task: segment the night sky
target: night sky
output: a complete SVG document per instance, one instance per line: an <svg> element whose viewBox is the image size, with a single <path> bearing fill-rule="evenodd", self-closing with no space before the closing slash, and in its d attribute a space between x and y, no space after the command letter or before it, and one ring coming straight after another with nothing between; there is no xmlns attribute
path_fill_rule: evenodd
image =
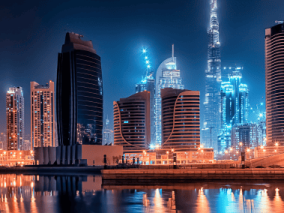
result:
<svg viewBox="0 0 284 213"><path fill-rule="evenodd" d="M101 56L104 88L104 116L108 115L112 123L113 116L113 102L135 93L135 85L146 71L141 51L143 46L148 50L152 67L155 71L162 61L171 56L171 45L175 43L175 55L186 89L197 90L201 91L201 99L203 103L204 97L205 70L207 65L207 30L209 22L209 0L125 0L59 1L49 0L47 1L1 1L0 12L0 131L6 131L5 99L8 88L12 86L22 86L24 90L25 106L25 133L30 135L30 81L36 81L41 84L45 84L50 80L56 81L57 55L60 51L67 31L74 32L84 35L84 40L92 40L97 53ZM249 97L251 105L254 106L264 100L265 96L264 32L265 28L273 26L276 20L284 20L284 0L218 0L218 17L220 25L220 33L222 66L232 66L236 65L244 67L242 82L248 84L250 92Z"/></svg>

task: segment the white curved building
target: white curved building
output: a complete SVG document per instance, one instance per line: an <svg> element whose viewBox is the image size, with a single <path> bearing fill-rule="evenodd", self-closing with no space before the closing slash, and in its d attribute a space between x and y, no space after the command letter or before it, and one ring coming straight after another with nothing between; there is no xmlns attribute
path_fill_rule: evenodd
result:
<svg viewBox="0 0 284 213"><path fill-rule="evenodd" d="M162 145L161 144L162 140L161 133L161 126L162 128L161 121L161 89L167 88L180 89L184 89L184 85L182 83L182 79L180 76L180 70L177 70L176 59L176 57L174 57L174 50L172 46L172 57L169 58L163 61L158 68L156 74L156 81L155 96L155 100L156 128L156 144Z"/></svg>

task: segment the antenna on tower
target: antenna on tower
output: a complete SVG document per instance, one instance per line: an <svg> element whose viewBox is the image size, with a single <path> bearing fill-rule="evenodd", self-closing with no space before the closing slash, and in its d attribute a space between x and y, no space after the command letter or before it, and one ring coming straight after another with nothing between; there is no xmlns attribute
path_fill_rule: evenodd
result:
<svg viewBox="0 0 284 213"><path fill-rule="evenodd" d="M172 44L172 58L174 58L174 44Z"/></svg>

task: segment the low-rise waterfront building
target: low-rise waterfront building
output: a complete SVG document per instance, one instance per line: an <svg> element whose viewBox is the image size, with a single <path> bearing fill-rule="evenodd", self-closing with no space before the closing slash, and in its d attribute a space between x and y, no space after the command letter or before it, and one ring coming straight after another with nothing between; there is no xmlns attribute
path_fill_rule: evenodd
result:
<svg viewBox="0 0 284 213"><path fill-rule="evenodd" d="M140 152L144 150L148 150L150 143L151 139L150 126L150 91L144 91L134 94L127 98L121 98L120 101L114 101L113 105L114 107L114 145L119 145L123 146L124 153L131 153Z"/></svg>

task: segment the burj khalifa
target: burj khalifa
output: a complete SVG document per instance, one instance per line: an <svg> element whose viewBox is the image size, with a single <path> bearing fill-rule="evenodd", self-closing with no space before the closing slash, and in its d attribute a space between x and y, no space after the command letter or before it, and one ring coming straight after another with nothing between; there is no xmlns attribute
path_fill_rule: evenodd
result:
<svg viewBox="0 0 284 213"><path fill-rule="evenodd" d="M221 75L221 57L220 52L219 29L219 25L217 17L217 0L210 0L210 25L208 31L209 42L208 45L208 57L206 74L205 85L205 97L204 106L205 110L204 115L204 122L202 132L202 142L205 146L205 147L217 149L217 137L219 132L220 126L220 97Z"/></svg>

